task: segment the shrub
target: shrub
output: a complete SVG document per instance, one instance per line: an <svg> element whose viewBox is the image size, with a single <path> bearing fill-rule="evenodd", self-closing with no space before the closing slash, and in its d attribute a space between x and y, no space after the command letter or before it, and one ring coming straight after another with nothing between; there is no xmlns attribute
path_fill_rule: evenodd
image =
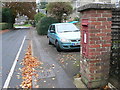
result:
<svg viewBox="0 0 120 90"><path fill-rule="evenodd" d="M42 20L40 19L46 16L46 15L42 13L37 13L34 17L35 22L37 25L38 21Z"/></svg>
<svg viewBox="0 0 120 90"><path fill-rule="evenodd" d="M74 20L75 21L79 21L81 19L79 17L75 17Z"/></svg>
<svg viewBox="0 0 120 90"><path fill-rule="evenodd" d="M15 22L14 19L15 18L12 11L10 10L12 9L6 8L2 8L2 22L10 23L14 23Z"/></svg>
<svg viewBox="0 0 120 90"><path fill-rule="evenodd" d="M58 21L58 20L52 17L43 17L38 23L36 29L37 29L37 33L40 35L46 35L48 30L49 26L50 25L54 23L57 23Z"/></svg>
<svg viewBox="0 0 120 90"><path fill-rule="evenodd" d="M15 19L13 18L15 18L12 11L10 10L12 9L6 8L2 8L2 22L7 23L9 23L8 26L10 29L13 28L13 24L15 21Z"/></svg>
<svg viewBox="0 0 120 90"><path fill-rule="evenodd" d="M28 19L26 22L25 20L25 24L29 24L29 23Z"/></svg>
<svg viewBox="0 0 120 90"><path fill-rule="evenodd" d="M0 30L3 30L8 29L8 23L0 23Z"/></svg>
<svg viewBox="0 0 120 90"><path fill-rule="evenodd" d="M34 20L30 20L29 22L33 27L37 26L35 24L35 21Z"/></svg>

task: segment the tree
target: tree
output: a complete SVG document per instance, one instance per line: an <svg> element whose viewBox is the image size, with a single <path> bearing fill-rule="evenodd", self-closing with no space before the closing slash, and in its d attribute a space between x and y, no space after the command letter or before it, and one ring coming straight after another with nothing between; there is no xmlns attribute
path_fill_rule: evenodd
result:
<svg viewBox="0 0 120 90"><path fill-rule="evenodd" d="M39 20L40 22L41 18L47 16L45 14L41 13L37 13L34 17L35 23L37 24Z"/></svg>
<svg viewBox="0 0 120 90"><path fill-rule="evenodd" d="M41 9L45 9L47 4L49 3L45 2L39 2L38 4L38 8Z"/></svg>
<svg viewBox="0 0 120 90"><path fill-rule="evenodd" d="M71 3L65 2L52 2L54 3L50 3L47 5L47 9L48 13L49 13L54 17L57 19L58 19L59 22L62 22L64 14L66 14L66 16L67 16L72 13L73 8L72 7L70 4Z"/></svg>
<svg viewBox="0 0 120 90"><path fill-rule="evenodd" d="M17 16L17 14L21 15L25 15L28 16L29 19L34 20L34 16L36 13L36 2L4 2L3 5L3 7L9 8L13 11L13 15L16 16Z"/></svg>

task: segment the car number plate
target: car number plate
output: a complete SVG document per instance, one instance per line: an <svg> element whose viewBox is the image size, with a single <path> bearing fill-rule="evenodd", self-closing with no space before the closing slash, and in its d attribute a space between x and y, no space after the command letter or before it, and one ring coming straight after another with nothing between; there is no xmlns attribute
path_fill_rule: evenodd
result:
<svg viewBox="0 0 120 90"><path fill-rule="evenodd" d="M77 46L75 45L80 45L80 43L75 43L72 45Z"/></svg>

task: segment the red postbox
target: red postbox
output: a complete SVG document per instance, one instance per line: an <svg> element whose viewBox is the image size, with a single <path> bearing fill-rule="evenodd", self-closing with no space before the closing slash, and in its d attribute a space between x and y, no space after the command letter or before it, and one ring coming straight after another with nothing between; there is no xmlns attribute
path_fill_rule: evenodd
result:
<svg viewBox="0 0 120 90"><path fill-rule="evenodd" d="M83 36L82 41L82 52L83 56L88 57L88 19L82 19L82 38Z"/></svg>

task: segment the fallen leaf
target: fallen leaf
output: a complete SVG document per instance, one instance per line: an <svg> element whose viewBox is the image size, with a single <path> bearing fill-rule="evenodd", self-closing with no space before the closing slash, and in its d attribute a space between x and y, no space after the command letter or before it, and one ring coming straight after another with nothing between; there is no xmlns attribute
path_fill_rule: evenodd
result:
<svg viewBox="0 0 120 90"><path fill-rule="evenodd" d="M52 88L55 88L53 85Z"/></svg>
<svg viewBox="0 0 120 90"><path fill-rule="evenodd" d="M55 78L52 78L52 80L55 80Z"/></svg>
<svg viewBox="0 0 120 90"><path fill-rule="evenodd" d="M45 80L42 82L47 82Z"/></svg>
<svg viewBox="0 0 120 90"><path fill-rule="evenodd" d="M39 88L39 85L36 85L35 88Z"/></svg>

